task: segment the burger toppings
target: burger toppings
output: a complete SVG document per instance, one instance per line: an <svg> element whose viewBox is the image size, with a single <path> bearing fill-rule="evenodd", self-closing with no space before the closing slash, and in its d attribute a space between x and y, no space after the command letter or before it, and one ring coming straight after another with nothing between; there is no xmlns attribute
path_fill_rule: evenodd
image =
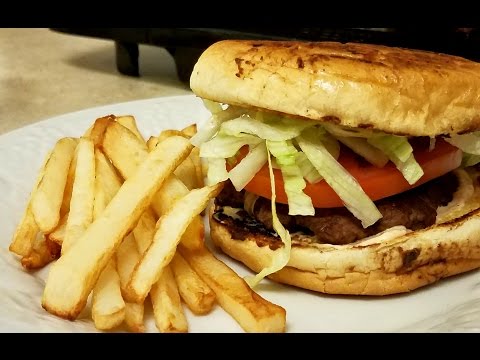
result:
<svg viewBox="0 0 480 360"><path fill-rule="evenodd" d="M401 193L445 174L461 165L463 150L471 155L463 157L463 161L470 163L480 161L480 138L476 134L456 135L444 140L440 138L428 139L428 143L419 150L415 143L418 139L384 133L376 130L351 128L305 119L295 119L284 115L232 106L227 107L210 101L205 101L206 106L212 113L210 120L190 141L200 148L200 156L208 161L208 180L209 184L230 180L237 192L244 190L271 200L267 211L270 221L262 221L261 210L252 211L259 204L267 209L265 201L258 201L254 196L250 198L248 207L267 228L274 231L283 242L282 251L276 251L271 264L249 282L253 286L266 276L279 270L288 263L291 240L289 232L284 226L291 230L301 227L315 234L319 241L340 244L348 243L397 225L415 229L431 225L435 220L437 206L444 205L422 200L415 206L408 196L386 206L381 202L375 201ZM341 223L342 231L328 231L330 225Z"/></svg>
<svg viewBox="0 0 480 360"><path fill-rule="evenodd" d="M403 226L410 230L420 230L432 225L436 222L437 210L450 202L458 186L457 176L451 172L409 191L375 202L383 218L369 228L363 228L359 220L344 208L332 208L316 209L315 216L292 216L288 214L288 206L283 204L277 204L276 213L281 223L293 234L303 233L308 235L314 242L339 245L348 244L379 233L395 226ZM238 192L227 182L223 190L216 199L216 212L225 216L217 215L221 222L230 226L238 228L244 226L255 227L258 233L260 226L265 228L264 234L268 230L273 235L272 213L270 200L261 197L257 198L251 212L242 210L247 204L252 195L246 191ZM235 224L226 217L239 219Z"/></svg>

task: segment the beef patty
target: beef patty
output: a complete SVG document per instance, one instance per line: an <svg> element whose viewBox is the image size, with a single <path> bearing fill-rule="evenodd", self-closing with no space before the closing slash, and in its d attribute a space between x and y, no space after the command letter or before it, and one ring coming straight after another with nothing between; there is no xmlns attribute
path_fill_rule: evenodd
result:
<svg viewBox="0 0 480 360"><path fill-rule="evenodd" d="M288 215L288 205L282 204L277 204L277 212L280 222L291 232L302 232L308 235L315 235L315 240L322 243L339 244L348 244L358 240L378 233L394 226L402 225L411 230L419 230L430 226L435 223L438 207L449 204L458 185L458 180L452 172L413 189L394 196L376 201L376 205L383 217L373 225L363 228L360 221L356 218L345 208L316 208L314 216L296 216ZM224 188L215 200L216 208L214 217L217 221L234 223L238 231L242 232L239 226L248 232L254 230L265 235L274 235L272 223L271 200L262 197L258 198L253 209L253 218L244 211L238 212L235 221L230 220L223 210L226 206L243 209L244 205L245 191L237 192L231 183L227 182ZM238 213L243 220L239 221Z"/></svg>

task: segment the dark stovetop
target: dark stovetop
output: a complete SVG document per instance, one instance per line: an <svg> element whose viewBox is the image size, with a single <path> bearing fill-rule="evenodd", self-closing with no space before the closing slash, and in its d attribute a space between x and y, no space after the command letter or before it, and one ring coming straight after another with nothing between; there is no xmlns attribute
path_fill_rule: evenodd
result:
<svg viewBox="0 0 480 360"><path fill-rule="evenodd" d="M427 27L423 28L291 28L271 29L247 27L243 28L53 28L52 30L70 34L115 40L117 68L120 73L132 76L139 76L138 59L139 53L138 44L145 44L165 47L173 56L176 62L178 75L181 81L188 82L192 68L200 55L208 46L217 41L225 39L290 39L312 41L362 42L427 50L457 55L480 62L480 29L476 28Z"/></svg>

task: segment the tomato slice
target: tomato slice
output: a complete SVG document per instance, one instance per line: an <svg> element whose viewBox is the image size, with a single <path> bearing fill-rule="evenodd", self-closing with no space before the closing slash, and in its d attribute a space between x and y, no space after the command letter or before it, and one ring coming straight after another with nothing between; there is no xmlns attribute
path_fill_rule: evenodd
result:
<svg viewBox="0 0 480 360"><path fill-rule="evenodd" d="M338 161L358 182L368 196L374 201L406 191L437 177L441 176L460 166L462 158L462 151L441 139L437 139L435 148L431 151L423 144L413 144L415 158L424 171L424 175L414 184L410 185L391 161L384 168L378 168L361 159L349 149L342 146ZM323 180L315 184L307 183L304 192L312 198L313 207L322 208L342 207L343 203L336 192ZM266 198L271 198L270 177L267 163L246 186L245 190ZM280 169L274 169L276 200L280 203L289 204L284 188L282 175ZM246 148L240 151L239 160L248 154ZM229 171L231 166L227 166Z"/></svg>

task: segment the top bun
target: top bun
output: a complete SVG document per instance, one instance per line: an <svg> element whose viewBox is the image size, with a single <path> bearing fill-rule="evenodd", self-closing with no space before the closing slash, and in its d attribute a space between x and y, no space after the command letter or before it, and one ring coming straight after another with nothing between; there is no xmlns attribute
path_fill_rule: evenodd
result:
<svg viewBox="0 0 480 360"><path fill-rule="evenodd" d="M376 129L389 133L414 136L434 136L443 134L462 133L480 129L480 64L460 57L423 51L365 44L327 42L263 41L228 40L215 43L202 54L192 72L190 83L193 92L200 97L227 104L265 109L321 121L328 121L345 126Z"/></svg>

